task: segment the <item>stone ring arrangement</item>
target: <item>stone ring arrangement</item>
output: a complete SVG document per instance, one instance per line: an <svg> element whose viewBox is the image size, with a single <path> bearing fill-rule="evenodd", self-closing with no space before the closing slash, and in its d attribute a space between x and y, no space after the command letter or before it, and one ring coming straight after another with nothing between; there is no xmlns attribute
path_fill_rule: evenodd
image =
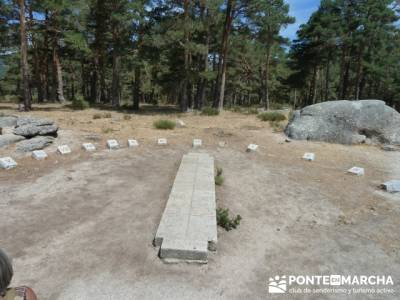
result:
<svg viewBox="0 0 400 300"><path fill-rule="evenodd" d="M47 153L42 149L53 143L57 136L58 126L52 120L35 118L34 117L0 116L0 148L11 144L16 143L16 150L20 152L32 152L32 157L37 160L43 160L48 157ZM400 192L400 180L391 180L381 185L382 188L389 192ZM12 157L4 157L0 159L0 168L8 170L16 167L17 163ZM364 168L355 166L346 171L347 173L358 176L364 176L365 172ZM108 149L115 150L121 147L116 139L111 139L106 141ZM57 152L62 155L70 154L72 151L68 145L62 145L57 147ZM90 143L83 143L82 147L86 152L91 152L96 150L95 144ZM307 161L313 162L316 158L315 153L305 153L302 158ZM248 152L254 152L258 151L259 146L255 144L249 144L246 150ZM128 147L130 148L139 146L138 140L132 139L128 139ZM159 138L156 143L161 146L169 144L166 138ZM193 139L193 147L202 147L202 139ZM286 139L286 142L290 142L290 139Z"/></svg>

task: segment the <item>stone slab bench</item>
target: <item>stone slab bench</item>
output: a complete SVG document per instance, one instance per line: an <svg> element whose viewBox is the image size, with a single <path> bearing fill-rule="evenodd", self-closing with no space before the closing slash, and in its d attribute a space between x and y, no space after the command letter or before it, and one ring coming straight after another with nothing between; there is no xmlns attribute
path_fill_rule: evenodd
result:
<svg viewBox="0 0 400 300"><path fill-rule="evenodd" d="M207 262L208 250L215 251L217 242L216 203L215 192L214 169L214 159L207 154L199 153L190 153L183 156L182 161L177 174L166 206L161 219L154 241L155 246L160 247L160 257L164 259Z"/></svg>

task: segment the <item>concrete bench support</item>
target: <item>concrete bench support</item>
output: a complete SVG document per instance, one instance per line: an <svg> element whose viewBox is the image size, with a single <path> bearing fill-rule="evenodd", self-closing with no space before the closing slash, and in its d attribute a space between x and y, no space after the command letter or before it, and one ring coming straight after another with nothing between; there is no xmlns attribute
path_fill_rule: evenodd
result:
<svg viewBox="0 0 400 300"><path fill-rule="evenodd" d="M162 217L154 240L154 244L160 247L160 257L164 259L179 260L202 262L207 262L207 250L215 251L217 242L216 205L215 194L214 171L214 159L207 154L199 153L188 153L190 154L184 155Z"/></svg>

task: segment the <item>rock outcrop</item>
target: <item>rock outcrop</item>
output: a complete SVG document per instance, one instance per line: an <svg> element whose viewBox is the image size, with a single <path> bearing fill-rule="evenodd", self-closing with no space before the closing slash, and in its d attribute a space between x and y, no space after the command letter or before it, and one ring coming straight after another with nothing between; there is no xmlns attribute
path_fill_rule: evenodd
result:
<svg viewBox="0 0 400 300"><path fill-rule="evenodd" d="M370 100L352 101L342 100L340 101L333 101L316 104L295 112L288 125L285 131L286 135L292 139L305 140L313 140L344 144L377 143L396 145L400 145L400 114L395 110L379 100Z"/></svg>
<svg viewBox="0 0 400 300"><path fill-rule="evenodd" d="M0 116L0 128L9 127L13 127L17 125L17 120L18 118L14 116Z"/></svg>
<svg viewBox="0 0 400 300"><path fill-rule="evenodd" d="M0 148L5 147L12 144L17 143L17 150L25 152L43 149L52 143L57 135L58 127L52 120L30 117L5 116L3 114L0 118Z"/></svg>
<svg viewBox="0 0 400 300"><path fill-rule="evenodd" d="M28 138L36 136L43 136L47 135L57 137L58 126L54 124L54 122L50 120L44 119L39 119L33 118L27 117L29 118L19 118L17 121L17 125L14 130L14 134L23 136Z"/></svg>
<svg viewBox="0 0 400 300"><path fill-rule="evenodd" d="M9 145L20 141L25 140L26 139L22 136L11 134L2 134L4 135L0 135L0 148L4 147Z"/></svg>
<svg viewBox="0 0 400 300"><path fill-rule="evenodd" d="M16 150L20 152L28 152L36 150L40 150L52 144L55 138L54 137L46 136L36 136L36 137L26 140L20 142L16 144Z"/></svg>

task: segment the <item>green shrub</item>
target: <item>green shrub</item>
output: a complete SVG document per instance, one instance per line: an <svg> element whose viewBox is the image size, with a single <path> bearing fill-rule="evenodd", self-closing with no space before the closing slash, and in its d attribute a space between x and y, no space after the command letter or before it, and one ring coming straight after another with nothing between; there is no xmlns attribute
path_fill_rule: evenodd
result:
<svg viewBox="0 0 400 300"><path fill-rule="evenodd" d="M223 173L223 169L221 167L217 167L216 171L217 175L217 176L221 176Z"/></svg>
<svg viewBox="0 0 400 300"><path fill-rule="evenodd" d="M266 112L258 115L258 118L263 121L278 122L286 120L286 116L284 114L277 112Z"/></svg>
<svg viewBox="0 0 400 300"><path fill-rule="evenodd" d="M112 117L111 113L102 113L104 114L99 113L95 113L93 116L93 119L99 119L106 118L110 118Z"/></svg>
<svg viewBox="0 0 400 300"><path fill-rule="evenodd" d="M234 218L229 216L229 209L225 209L219 208L216 210L217 216L217 224L223 228L227 231L229 231L233 229L235 229L239 226L242 219L243 218L239 215L238 215Z"/></svg>
<svg viewBox="0 0 400 300"><path fill-rule="evenodd" d="M248 107L247 114L258 114L258 109L255 107L250 107L249 109Z"/></svg>
<svg viewBox="0 0 400 300"><path fill-rule="evenodd" d="M154 122L153 125L156 129L169 130L173 130L175 128L176 124L175 122L168 120L158 120Z"/></svg>
<svg viewBox="0 0 400 300"><path fill-rule="evenodd" d="M131 116L129 115L124 114L126 115L123 116L124 120L129 121L127 120L131 120Z"/></svg>
<svg viewBox="0 0 400 300"><path fill-rule="evenodd" d="M223 184L224 180L223 175L222 177L223 172L223 169L219 167L217 167L215 179L215 183L217 186L221 186Z"/></svg>
<svg viewBox="0 0 400 300"><path fill-rule="evenodd" d="M210 107L206 107L202 109L201 115L206 116L215 116L219 115L219 110L215 108Z"/></svg>
<svg viewBox="0 0 400 300"><path fill-rule="evenodd" d="M279 110L284 109L285 105L281 103L276 102L272 102L270 105L270 109L273 110Z"/></svg>
<svg viewBox="0 0 400 300"><path fill-rule="evenodd" d="M77 96L72 102L72 108L78 110L83 110L89 108L89 103L81 96Z"/></svg>
<svg viewBox="0 0 400 300"><path fill-rule="evenodd" d="M285 124L284 124L280 122L270 122L270 125L275 133L282 132L283 132L285 128Z"/></svg>
<svg viewBox="0 0 400 300"><path fill-rule="evenodd" d="M215 183L217 186L221 186L223 184L224 180L223 176L219 175L220 176L215 176Z"/></svg>
<svg viewBox="0 0 400 300"><path fill-rule="evenodd" d="M114 129L110 128L103 128L102 131L105 135L106 134L110 133L114 131Z"/></svg>
<svg viewBox="0 0 400 300"><path fill-rule="evenodd" d="M242 108L239 106L233 106L231 109L232 112L241 113L242 112Z"/></svg>

